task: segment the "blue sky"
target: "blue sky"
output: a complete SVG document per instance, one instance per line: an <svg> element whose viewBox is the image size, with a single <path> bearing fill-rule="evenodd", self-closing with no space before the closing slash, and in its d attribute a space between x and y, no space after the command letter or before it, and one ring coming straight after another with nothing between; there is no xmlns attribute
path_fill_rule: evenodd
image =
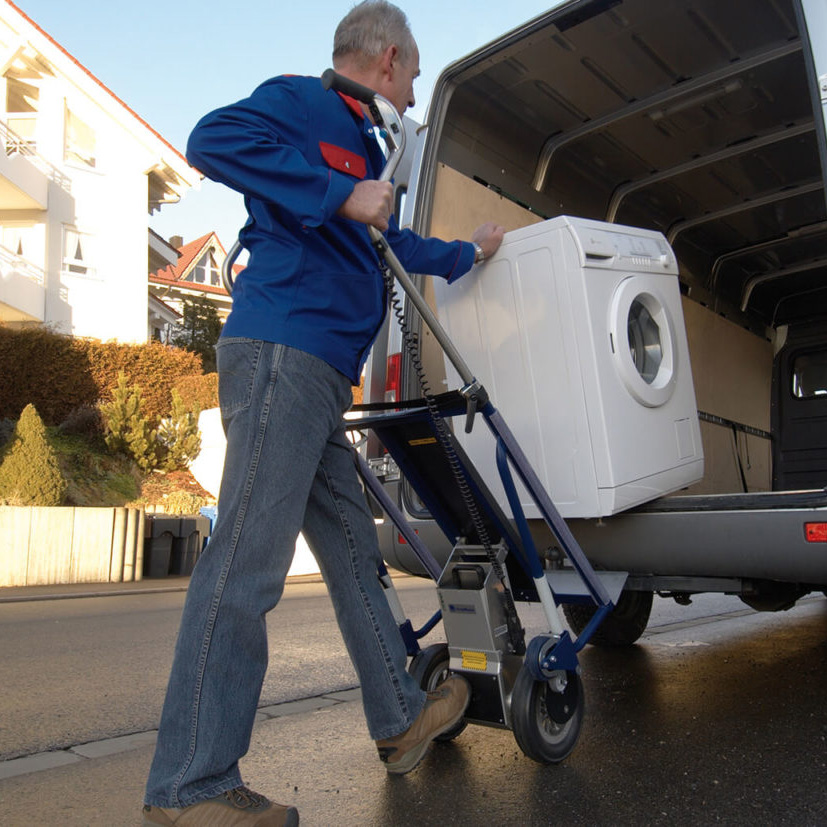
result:
<svg viewBox="0 0 827 827"><path fill-rule="evenodd" d="M353 4L350 0L244 0L143 0L136 2L89 0L13 0L22 10L180 151L184 150L189 131L205 112L248 95L265 78L284 73L317 75L330 65L331 42L336 25ZM420 49L422 74L415 87L417 106L409 115L422 122L434 81L443 67L556 4L556 0L510 0L494 3L475 0L412 0L398 3L407 14ZM151 226L165 238L178 233L187 242L214 229L228 249L245 217L241 196L206 180L198 191L190 191L178 205L169 205L151 219Z"/></svg>

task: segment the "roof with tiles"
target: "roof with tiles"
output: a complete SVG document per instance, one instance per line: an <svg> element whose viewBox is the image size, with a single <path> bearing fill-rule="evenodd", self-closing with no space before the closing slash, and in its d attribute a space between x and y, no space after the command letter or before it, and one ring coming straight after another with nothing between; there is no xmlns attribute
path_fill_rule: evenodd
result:
<svg viewBox="0 0 827 827"><path fill-rule="evenodd" d="M178 262L174 265L170 265L152 274L152 278L168 282L177 281L186 274L213 237L223 253L223 247L213 231L176 249L179 254Z"/></svg>
<svg viewBox="0 0 827 827"><path fill-rule="evenodd" d="M179 258L175 265L169 265L149 275L150 283L161 285L176 285L189 290L226 296L227 292L222 285L218 286L209 284L186 281L186 277L200 259L206 250L215 245L220 252L222 260L226 256L226 252L215 232L209 232L203 236L178 248ZM244 268L236 264L232 269L235 276Z"/></svg>

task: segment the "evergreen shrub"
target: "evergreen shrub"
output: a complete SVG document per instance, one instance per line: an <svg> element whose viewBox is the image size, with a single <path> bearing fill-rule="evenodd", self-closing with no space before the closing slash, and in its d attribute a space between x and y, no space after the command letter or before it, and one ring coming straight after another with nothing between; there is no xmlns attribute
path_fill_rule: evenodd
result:
<svg viewBox="0 0 827 827"><path fill-rule="evenodd" d="M200 451L200 433L198 429L198 411L188 411L177 391L172 390L172 410L170 416L162 419L156 427L155 420L147 416L142 391L136 386L129 386L125 373L121 372L112 402L101 404L101 412L106 428L105 440L108 447L112 450L132 457L143 472L150 472L158 469L172 470L185 469Z"/></svg>
<svg viewBox="0 0 827 827"><path fill-rule="evenodd" d="M58 506L62 504L68 485L60 469L56 452L49 442L44 424L34 406L30 404L23 409L10 443L5 448L0 466L0 500L16 505L47 506Z"/></svg>
<svg viewBox="0 0 827 827"><path fill-rule="evenodd" d="M157 438L157 433L146 416L142 393L137 386L130 387L125 373L121 371L118 376L118 384L111 402L102 404L101 411L107 430L105 437L106 444L112 450L132 457L140 468L146 472L152 471L159 466L161 460Z"/></svg>
<svg viewBox="0 0 827 827"><path fill-rule="evenodd" d="M158 439L161 444L166 455L163 460L163 468L169 471L186 469L193 459L197 458L201 445L201 439L198 423L199 412L198 407L193 411L184 403L178 390L172 389L172 411L170 417L162 419L158 429Z"/></svg>
<svg viewBox="0 0 827 827"><path fill-rule="evenodd" d="M202 365L200 358L192 352L153 341L139 345L125 345L112 342L100 343L89 343L90 367L95 383L101 390L93 402L110 400L117 386L119 373L124 372L131 384L138 386L141 390L147 417L154 419L169 415L171 408L171 391L183 376L201 373Z"/></svg>

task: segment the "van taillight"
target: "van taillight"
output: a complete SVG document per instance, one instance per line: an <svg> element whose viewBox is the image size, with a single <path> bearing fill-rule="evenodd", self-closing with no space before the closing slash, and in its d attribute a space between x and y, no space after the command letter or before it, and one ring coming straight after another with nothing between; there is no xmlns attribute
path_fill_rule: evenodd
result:
<svg viewBox="0 0 827 827"><path fill-rule="evenodd" d="M397 402L400 397L401 361L401 352L390 355L387 360L387 366L385 390L385 402Z"/></svg>
<svg viewBox="0 0 827 827"><path fill-rule="evenodd" d="M807 541L815 543L818 542L823 543L827 542L827 523L819 522L817 523L805 523L805 536Z"/></svg>

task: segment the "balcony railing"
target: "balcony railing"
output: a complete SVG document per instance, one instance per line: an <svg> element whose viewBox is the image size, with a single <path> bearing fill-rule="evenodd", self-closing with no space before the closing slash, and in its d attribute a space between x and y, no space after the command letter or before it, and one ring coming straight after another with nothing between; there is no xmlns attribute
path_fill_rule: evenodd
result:
<svg viewBox="0 0 827 827"><path fill-rule="evenodd" d="M43 270L0 244L0 277L9 272L14 272L42 286L45 280Z"/></svg>
<svg viewBox="0 0 827 827"><path fill-rule="evenodd" d="M57 184L67 193L71 193L71 180L60 170L42 156L35 151L34 142L15 133L4 121L0 120L0 138L6 155L11 156L18 154L25 157L53 182Z"/></svg>

